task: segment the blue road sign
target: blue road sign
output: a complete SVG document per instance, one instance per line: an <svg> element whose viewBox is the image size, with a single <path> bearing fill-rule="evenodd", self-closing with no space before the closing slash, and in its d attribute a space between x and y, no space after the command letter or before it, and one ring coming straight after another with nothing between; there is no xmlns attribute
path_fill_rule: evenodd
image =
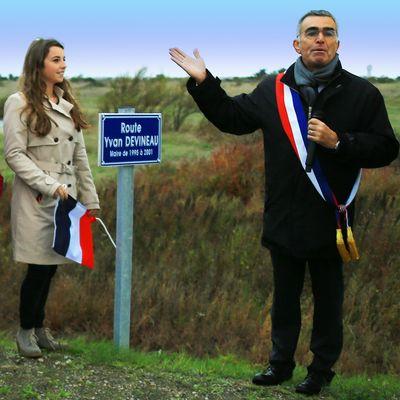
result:
<svg viewBox="0 0 400 400"><path fill-rule="evenodd" d="M99 113L99 145L98 162L99 166L119 166L141 164L159 163L161 160L161 134L162 118L160 113L135 113L129 114L107 113Z"/></svg>

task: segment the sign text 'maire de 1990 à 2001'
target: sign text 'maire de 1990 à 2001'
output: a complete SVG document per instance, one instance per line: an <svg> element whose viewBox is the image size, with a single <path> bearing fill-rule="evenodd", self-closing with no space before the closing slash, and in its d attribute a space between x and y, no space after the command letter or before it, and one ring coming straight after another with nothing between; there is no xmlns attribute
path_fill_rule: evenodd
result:
<svg viewBox="0 0 400 400"><path fill-rule="evenodd" d="M159 163L161 160L161 113L128 114L114 113L101 113L99 116L99 166L119 166L137 164L142 164Z"/></svg>

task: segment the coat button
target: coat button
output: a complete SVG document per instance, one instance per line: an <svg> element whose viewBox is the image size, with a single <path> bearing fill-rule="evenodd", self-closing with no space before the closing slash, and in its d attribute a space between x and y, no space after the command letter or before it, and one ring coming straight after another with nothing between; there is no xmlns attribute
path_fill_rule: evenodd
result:
<svg viewBox="0 0 400 400"><path fill-rule="evenodd" d="M58 142L59 140L56 136L54 139L54 142Z"/></svg>
<svg viewBox="0 0 400 400"><path fill-rule="evenodd" d="M71 141L73 140L73 137L71 136L69 136L68 140Z"/></svg>
<svg viewBox="0 0 400 400"><path fill-rule="evenodd" d="M69 165L71 165L71 161L70 160L66 163Z"/></svg>
<svg viewBox="0 0 400 400"><path fill-rule="evenodd" d="M69 184L68 183L67 187L71 187L73 185Z"/></svg>

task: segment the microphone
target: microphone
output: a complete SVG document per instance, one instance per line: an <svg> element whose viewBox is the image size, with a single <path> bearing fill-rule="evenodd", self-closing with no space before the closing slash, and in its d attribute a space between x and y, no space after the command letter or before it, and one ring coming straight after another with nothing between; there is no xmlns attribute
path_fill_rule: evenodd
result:
<svg viewBox="0 0 400 400"><path fill-rule="evenodd" d="M307 152L306 165L306 172L311 172L313 163L314 163L316 148L316 143L312 141L309 141L308 144ZM308 119L312 118L316 118L322 120L324 115L322 111L317 111L311 115L310 110L311 107L309 107L309 115Z"/></svg>
<svg viewBox="0 0 400 400"><path fill-rule="evenodd" d="M301 88L304 96L305 97L309 107L308 108L308 120L312 118L312 109L314 105L316 97L316 93L314 89L310 86L304 86ZM309 141L308 143L306 163L306 173L311 172L314 161L316 148L316 143L312 141ZM313 116L316 117L316 115Z"/></svg>

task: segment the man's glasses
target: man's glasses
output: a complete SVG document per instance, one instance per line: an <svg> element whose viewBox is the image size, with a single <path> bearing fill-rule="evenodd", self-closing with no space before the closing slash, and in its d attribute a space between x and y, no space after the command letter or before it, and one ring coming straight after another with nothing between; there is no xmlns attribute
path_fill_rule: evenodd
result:
<svg viewBox="0 0 400 400"><path fill-rule="evenodd" d="M320 32L322 33L324 37L329 38L334 38L338 35L337 34L336 30L333 28L324 28L320 29L315 27L311 27L302 32L308 38L317 38Z"/></svg>

